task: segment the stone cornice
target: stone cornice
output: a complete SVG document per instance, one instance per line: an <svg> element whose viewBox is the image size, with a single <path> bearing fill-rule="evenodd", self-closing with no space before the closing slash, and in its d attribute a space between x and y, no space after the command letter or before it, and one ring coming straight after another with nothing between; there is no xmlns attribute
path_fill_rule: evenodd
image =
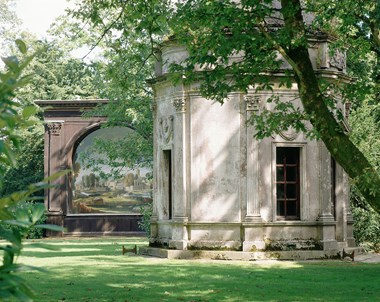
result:
<svg viewBox="0 0 380 302"><path fill-rule="evenodd" d="M351 82L354 79L341 71L330 70L320 68L322 69L314 69L315 74L320 77L333 80L342 80L347 83ZM278 81L282 81L280 79L284 78L289 77L289 73L291 74L294 72L289 69L280 69L275 71L269 72L271 71L264 72L260 75L270 77L274 82ZM147 83L154 87L161 84L166 82L170 82L169 74L164 74L147 80ZM195 74L197 74L198 79L193 82L202 81L203 77L201 76L207 71L194 71Z"/></svg>
<svg viewBox="0 0 380 302"><path fill-rule="evenodd" d="M92 99L88 100L35 100L34 103L39 106L43 108L49 107L46 109L50 110L71 109L77 110L82 109L91 109L101 104L105 104L109 103L109 100L105 99Z"/></svg>

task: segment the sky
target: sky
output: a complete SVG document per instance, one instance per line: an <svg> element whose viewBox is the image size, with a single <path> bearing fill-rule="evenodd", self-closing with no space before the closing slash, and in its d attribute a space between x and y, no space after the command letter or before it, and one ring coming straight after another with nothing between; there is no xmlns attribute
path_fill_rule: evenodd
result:
<svg viewBox="0 0 380 302"><path fill-rule="evenodd" d="M26 29L29 32L36 34L38 39L46 38L48 36L47 31L58 16L65 14L65 9L69 7L74 7L74 0L15 0L16 6L16 14L22 21L22 28ZM83 47L72 51L71 53L74 57L82 59L86 55L85 61L87 62L98 59L100 51L96 49L89 54L89 47Z"/></svg>
<svg viewBox="0 0 380 302"><path fill-rule="evenodd" d="M55 19L55 18L64 13L65 8L71 5L65 0L16 0L16 12L18 16L23 22L23 27L29 31L35 34L40 38L46 36L46 32Z"/></svg>

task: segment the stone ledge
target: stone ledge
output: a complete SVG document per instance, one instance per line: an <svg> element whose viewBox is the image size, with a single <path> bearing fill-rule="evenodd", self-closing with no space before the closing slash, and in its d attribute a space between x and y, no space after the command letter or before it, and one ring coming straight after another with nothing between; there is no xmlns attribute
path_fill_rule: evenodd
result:
<svg viewBox="0 0 380 302"><path fill-rule="evenodd" d="M145 236L145 232L125 231L120 231L116 232L112 231L96 232L77 232L73 231L75 232L63 232L62 236L69 237L100 237L105 236L103 237L110 236L114 236L133 237L140 237Z"/></svg>
<svg viewBox="0 0 380 302"><path fill-rule="evenodd" d="M322 259L320 260L329 259L334 259L338 258L338 253L342 251L337 250L321 251L317 250L301 251L293 250L295 251L277 251L255 252L229 251L220 251L198 250L173 250L160 248L146 247L140 247L139 252L140 254L155 257L171 259L200 259L223 260L241 260L245 261L264 260L272 259L275 260L303 260Z"/></svg>

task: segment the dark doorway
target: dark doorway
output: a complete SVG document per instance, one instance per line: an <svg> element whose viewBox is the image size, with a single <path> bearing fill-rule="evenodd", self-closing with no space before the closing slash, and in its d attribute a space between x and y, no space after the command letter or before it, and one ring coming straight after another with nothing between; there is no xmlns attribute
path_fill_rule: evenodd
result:
<svg viewBox="0 0 380 302"><path fill-rule="evenodd" d="M168 220L172 219L173 206L172 197L172 154L171 150L163 150L164 154L165 172L166 177L165 178L165 182L167 182L166 189L166 194L168 202Z"/></svg>

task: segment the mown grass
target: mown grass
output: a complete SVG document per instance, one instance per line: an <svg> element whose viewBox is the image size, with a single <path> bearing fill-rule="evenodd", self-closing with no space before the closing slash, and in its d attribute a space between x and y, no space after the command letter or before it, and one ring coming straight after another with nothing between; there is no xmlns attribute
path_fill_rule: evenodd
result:
<svg viewBox="0 0 380 302"><path fill-rule="evenodd" d="M32 271L20 273L32 286L36 292L35 301L95 301L120 302L147 301L184 301L188 302L235 301L380 301L380 264L368 264L337 261L311 262L272 261L256 262L189 260L170 260L131 255L122 255L120 246L147 245L146 241L138 238L118 238L86 239L46 239L28 243L19 262L44 268L46 272ZM59 247L60 251L49 251L32 245L36 242L44 243L50 246Z"/></svg>

